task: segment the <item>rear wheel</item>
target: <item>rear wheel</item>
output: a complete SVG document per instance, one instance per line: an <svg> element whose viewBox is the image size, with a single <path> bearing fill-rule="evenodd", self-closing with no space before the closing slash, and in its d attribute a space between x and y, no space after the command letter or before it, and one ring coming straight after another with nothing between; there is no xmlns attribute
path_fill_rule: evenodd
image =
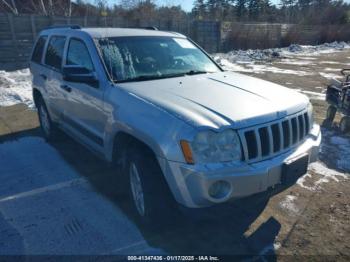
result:
<svg viewBox="0 0 350 262"><path fill-rule="evenodd" d="M52 141L56 139L57 137L57 129L56 127L52 121L44 101L42 100L44 99L40 99L40 101L38 104L38 114L40 125L41 130L45 139L48 141Z"/></svg>
<svg viewBox="0 0 350 262"><path fill-rule="evenodd" d="M166 182L163 174L155 157L149 152L141 147L142 148L136 148L129 151L127 158L126 174L128 179L129 193L129 197L132 203L132 208L137 218L141 223L152 224L161 222L165 222L164 215L173 214L175 209L174 201L172 198L171 193Z"/></svg>
<svg viewBox="0 0 350 262"><path fill-rule="evenodd" d="M341 132L343 133L347 133L350 132L350 117L346 116L344 116L341 120L339 127Z"/></svg>

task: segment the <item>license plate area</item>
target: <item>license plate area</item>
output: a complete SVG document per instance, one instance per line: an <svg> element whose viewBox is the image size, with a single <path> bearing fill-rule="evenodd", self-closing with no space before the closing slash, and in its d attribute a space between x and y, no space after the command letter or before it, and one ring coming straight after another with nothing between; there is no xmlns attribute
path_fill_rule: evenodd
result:
<svg viewBox="0 0 350 262"><path fill-rule="evenodd" d="M308 164L309 160L309 154L305 154L295 159L289 161L283 164L282 169L282 175L281 180L282 184L286 185L290 185L295 183L300 177L307 173Z"/></svg>

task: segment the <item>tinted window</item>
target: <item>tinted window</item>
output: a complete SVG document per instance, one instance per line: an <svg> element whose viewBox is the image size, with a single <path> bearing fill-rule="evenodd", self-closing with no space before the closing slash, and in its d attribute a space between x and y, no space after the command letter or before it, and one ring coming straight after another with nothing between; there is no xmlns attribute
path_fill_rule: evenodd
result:
<svg viewBox="0 0 350 262"><path fill-rule="evenodd" d="M92 61L87 48L85 44L81 41L76 39L72 39L69 44L67 56L67 60L66 64L69 65L78 65L84 67L89 70L93 72L93 66Z"/></svg>
<svg viewBox="0 0 350 262"><path fill-rule="evenodd" d="M51 37L47 48L45 60L45 64L46 64L58 69L61 69L62 60L64 47L65 41L65 37L56 36L52 36L54 37Z"/></svg>
<svg viewBox="0 0 350 262"><path fill-rule="evenodd" d="M47 39L47 36L41 36L38 40L34 49L32 57L32 61L39 63L41 63L43 52L44 47Z"/></svg>

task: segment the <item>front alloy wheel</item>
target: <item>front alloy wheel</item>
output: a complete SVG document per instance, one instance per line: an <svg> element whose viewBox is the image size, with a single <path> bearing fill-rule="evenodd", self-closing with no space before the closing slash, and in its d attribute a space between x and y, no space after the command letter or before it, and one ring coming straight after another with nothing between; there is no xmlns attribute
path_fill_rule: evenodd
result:
<svg viewBox="0 0 350 262"><path fill-rule="evenodd" d="M143 190L139 173L135 163L132 162L130 165L129 175L130 179L129 178L130 183L131 191L134 204L139 214L142 218L145 214L145 203Z"/></svg>

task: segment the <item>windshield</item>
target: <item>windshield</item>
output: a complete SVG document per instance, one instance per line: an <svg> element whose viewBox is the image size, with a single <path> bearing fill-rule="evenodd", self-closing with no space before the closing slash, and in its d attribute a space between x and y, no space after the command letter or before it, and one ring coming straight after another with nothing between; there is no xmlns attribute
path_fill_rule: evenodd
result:
<svg viewBox="0 0 350 262"><path fill-rule="evenodd" d="M186 75L217 72L220 70L204 53L188 40L183 38L161 37L115 37L113 38L105 38L99 40L99 46L106 66L113 80L120 82L149 80Z"/></svg>

